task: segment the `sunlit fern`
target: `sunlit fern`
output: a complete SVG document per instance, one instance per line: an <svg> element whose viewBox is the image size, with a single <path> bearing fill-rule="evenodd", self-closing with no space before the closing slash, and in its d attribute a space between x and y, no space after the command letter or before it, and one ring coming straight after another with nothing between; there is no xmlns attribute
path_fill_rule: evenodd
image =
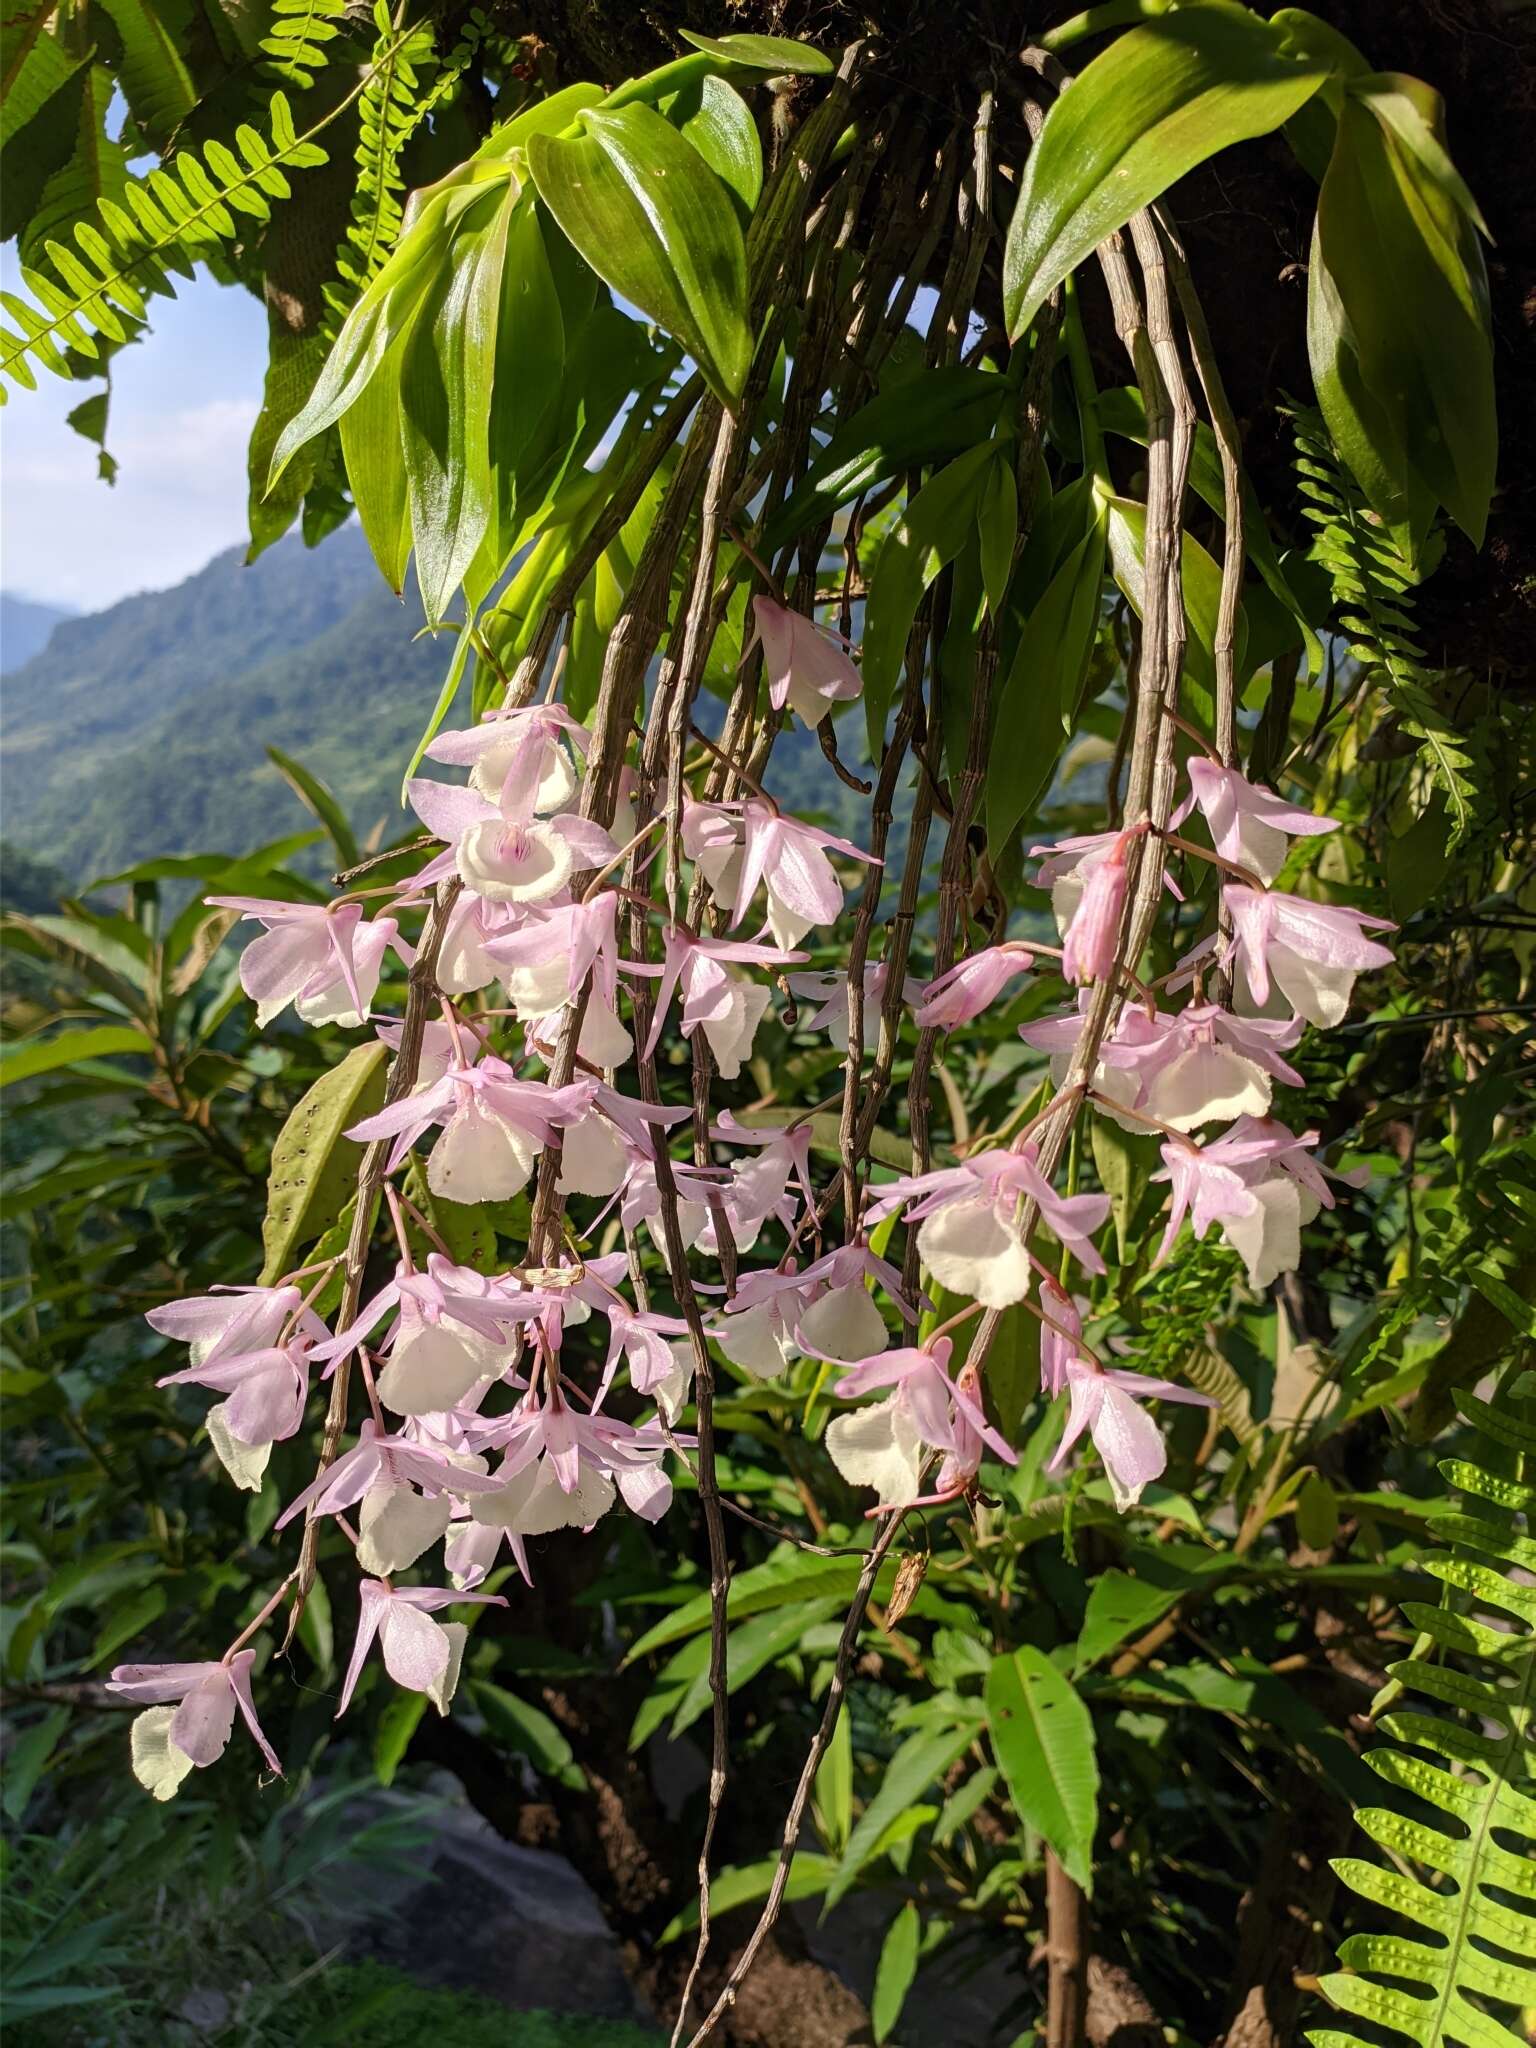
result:
<svg viewBox="0 0 1536 2048"><path fill-rule="evenodd" d="M1395 545L1391 533L1367 510L1358 488L1340 461L1320 412L1301 406L1294 411L1298 477L1305 515L1318 529L1312 553L1330 575L1341 624L1370 682L1384 693L1397 712L1404 730L1424 743L1435 787L1443 795L1454 845L1472 828L1477 804L1477 766L1466 738L1437 706L1423 670L1408 611L1408 595L1418 578Z"/></svg>
<svg viewBox="0 0 1536 2048"><path fill-rule="evenodd" d="M347 0L273 0L273 26L259 44L270 71L299 91L311 86L315 75L328 60L328 46L346 26Z"/></svg>
<svg viewBox="0 0 1536 2048"><path fill-rule="evenodd" d="M1536 1541L1527 1533L1536 1504L1536 1428L1531 1401L1501 1400L1497 1408L1463 1392L1456 1397L1460 1412L1490 1440L1482 1459L1446 1459L1439 1468L1449 1484L1471 1498L1471 1510L1440 1516L1433 1531L1452 1548L1427 1555L1423 1567L1448 1589L1441 1606L1405 1602L1404 1612L1421 1632L1412 1657L1391 1667L1392 1691L1418 1694L1446 1712L1392 1711L1377 1723L1391 1745L1368 1752L1366 1761L1386 1783L1448 1817L1442 1829L1397 1808L1362 1809L1358 1824L1389 1856L1392 1865L1342 1858L1334 1866L1351 1891L1409 1922L1412 1933L1354 1933L1339 1948L1341 1970L1322 1979L1321 1990L1337 2009L1426 2048L1511 2048L1526 2037L1518 2015L1536 2005L1536 1823L1531 1746L1536 1689ZM1315 2048L1363 2048L1359 2036L1324 2028L1309 2034ZM1473 1610L1500 1618L1497 1628Z"/></svg>
<svg viewBox="0 0 1536 2048"><path fill-rule="evenodd" d="M337 280L326 289L327 325L333 333L362 290L378 273L397 242L402 227L405 184L401 161L406 145L454 89L485 34L486 20L478 9L472 13L455 48L443 60L429 90L421 92L419 71L436 59L432 29L420 24L403 33L396 31L386 0L375 0L374 21L378 39L368 81L359 100L360 131L356 154L358 176L350 204L351 219L337 258Z"/></svg>
<svg viewBox="0 0 1536 2048"><path fill-rule="evenodd" d="M34 362L66 379L76 374L68 356L96 359L101 341L122 342L138 331L146 318L146 295L170 289L166 274L171 269L191 278L195 263L269 219L273 202L291 196L285 171L324 163L325 151L295 134L290 108L281 93L273 95L269 111L271 142L247 124L237 130L238 153L212 139L201 153L183 149L164 166L126 184L122 202L104 197L97 203L97 219L77 222L71 245L48 241L43 258L19 272L31 300L10 292L0 294L0 304L21 332L0 324L0 371L25 389L35 389Z"/></svg>

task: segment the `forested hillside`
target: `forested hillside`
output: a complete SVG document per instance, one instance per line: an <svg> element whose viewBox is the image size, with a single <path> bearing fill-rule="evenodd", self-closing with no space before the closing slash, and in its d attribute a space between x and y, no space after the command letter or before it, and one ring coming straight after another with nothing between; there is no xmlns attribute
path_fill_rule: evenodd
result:
<svg viewBox="0 0 1536 2048"><path fill-rule="evenodd" d="M0 674L8 674L30 660L45 647L55 626L72 615L57 606L37 602L6 592L0 592Z"/></svg>
<svg viewBox="0 0 1536 2048"><path fill-rule="evenodd" d="M362 838L381 825L387 838L408 821L397 805L401 770L427 720L451 654L451 636L412 638L421 620L412 585L403 606L382 584L358 530L346 526L314 550L288 538L248 567L233 548L171 590L135 596L99 614L61 622L46 648L6 679L4 797L7 845L40 857L78 887L153 856L217 849L233 855L304 825L304 814L264 750L275 743L330 785ZM814 738L797 733L785 750L792 774L803 763L821 802L837 802Z"/></svg>
<svg viewBox="0 0 1536 2048"><path fill-rule="evenodd" d="M432 641L413 642L401 605L381 586L359 535L344 529L315 552L288 541L248 568L232 549L173 590L134 597L94 616L64 622L42 653L7 679L5 800L7 840L54 863L77 886L151 855L215 847L235 853L302 823L302 814L264 750L277 742L333 784L362 831L393 815L402 746L408 751L427 714L448 655Z"/></svg>

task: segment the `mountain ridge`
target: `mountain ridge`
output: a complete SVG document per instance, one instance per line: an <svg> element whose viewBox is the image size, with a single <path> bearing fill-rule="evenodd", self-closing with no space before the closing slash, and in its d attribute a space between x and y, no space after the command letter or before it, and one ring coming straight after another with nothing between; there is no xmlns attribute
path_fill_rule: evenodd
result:
<svg viewBox="0 0 1536 2048"><path fill-rule="evenodd" d="M0 676L11 674L45 648L55 626L77 615L68 608L34 600L8 590L0 590Z"/></svg>

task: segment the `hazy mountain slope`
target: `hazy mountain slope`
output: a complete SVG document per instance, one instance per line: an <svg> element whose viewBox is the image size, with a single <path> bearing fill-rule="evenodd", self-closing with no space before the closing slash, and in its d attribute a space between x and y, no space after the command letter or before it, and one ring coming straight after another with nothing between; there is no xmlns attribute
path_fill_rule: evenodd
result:
<svg viewBox="0 0 1536 2048"><path fill-rule="evenodd" d="M264 756L270 742L296 755L333 785L362 829L394 810L400 770L430 710L449 652L445 643L412 642L416 619L382 584L359 535L343 530L314 552L287 541L246 569L233 550L172 591L134 598L91 618L65 622L48 649L6 682L4 794L7 837L60 866L76 884L156 854L216 848L234 853L304 824L306 816Z"/></svg>
<svg viewBox="0 0 1536 2048"><path fill-rule="evenodd" d="M264 755L270 743L297 757L335 790L361 838L380 823L389 837L412 823L398 805L399 777L428 718L452 651L450 637L416 640L420 610L391 596L356 529L344 529L312 551L286 540L246 569L232 550L173 590L136 597L95 616L64 621L43 652L5 680L1 779L6 839L16 848L55 865L75 888L155 856L211 850L235 855L309 824L308 815ZM798 726L779 740L771 779L779 799L803 815L824 814L843 832L858 832L862 809L824 762L814 736ZM841 727L857 761L861 721L855 714ZM700 723L715 729L720 709L706 706Z"/></svg>
<svg viewBox="0 0 1536 2048"><path fill-rule="evenodd" d="M44 648L55 626L74 615L67 610L0 591L0 674L8 674L18 669Z"/></svg>

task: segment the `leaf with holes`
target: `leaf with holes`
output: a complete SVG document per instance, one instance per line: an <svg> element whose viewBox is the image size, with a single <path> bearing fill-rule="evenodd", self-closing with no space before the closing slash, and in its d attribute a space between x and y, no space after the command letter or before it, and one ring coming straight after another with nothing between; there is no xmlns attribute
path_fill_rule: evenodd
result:
<svg viewBox="0 0 1536 2048"><path fill-rule="evenodd" d="M1092 1891L1092 1842L1096 1831L1099 1781L1092 1718L1076 1690L1042 1651L1030 1644L995 1659L987 1675L985 1694L989 1733L1017 1815L1049 1843L1067 1872L1085 1891Z"/></svg>

